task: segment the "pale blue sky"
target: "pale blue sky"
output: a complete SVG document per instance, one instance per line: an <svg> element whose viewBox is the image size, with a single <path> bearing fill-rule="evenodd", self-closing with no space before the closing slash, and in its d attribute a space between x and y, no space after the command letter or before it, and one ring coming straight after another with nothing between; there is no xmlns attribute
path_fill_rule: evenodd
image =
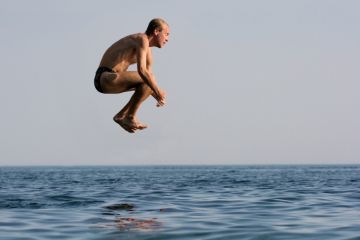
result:
<svg viewBox="0 0 360 240"><path fill-rule="evenodd" d="M182 0L166 1L97 1L75 0L52 1L38 0L0 0L0 48L1 86L0 165L156 164L279 164L360 163L360 93L360 30L360 1L309 0L193 1ZM139 118L150 125L150 129L131 135L112 122L112 118L129 99L130 94L104 95L97 93L93 86L93 77L103 52L115 41L128 34L145 31L148 22L155 17L163 17L171 26L171 39L164 49L154 49L154 70L158 83L168 93L168 105L164 108L156 108L154 99L149 99L139 111Z"/></svg>

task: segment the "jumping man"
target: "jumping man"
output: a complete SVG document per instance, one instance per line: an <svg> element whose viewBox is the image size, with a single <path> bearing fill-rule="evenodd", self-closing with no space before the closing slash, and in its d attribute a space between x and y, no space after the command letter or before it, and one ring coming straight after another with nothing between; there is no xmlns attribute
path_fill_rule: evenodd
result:
<svg viewBox="0 0 360 240"><path fill-rule="evenodd" d="M158 86L151 69L152 63L152 56L151 47L155 47L162 48L168 42L169 34L169 25L162 19L151 20L145 33L138 33L127 36L121 39L108 48L104 54L95 75L94 83L97 90L102 93L111 94L120 93L133 90L135 91L128 103L123 108L119 113L114 116L114 121L127 131L131 133L148 127L137 120L136 113L142 102L151 95L156 99L158 107L165 105L165 92ZM129 65L137 63L137 71L127 71Z"/></svg>

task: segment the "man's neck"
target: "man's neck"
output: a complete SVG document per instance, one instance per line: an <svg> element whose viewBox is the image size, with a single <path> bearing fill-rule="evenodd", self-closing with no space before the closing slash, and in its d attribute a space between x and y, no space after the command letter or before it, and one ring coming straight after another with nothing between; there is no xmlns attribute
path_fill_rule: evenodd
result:
<svg viewBox="0 0 360 240"><path fill-rule="evenodd" d="M148 34L147 36L149 43L149 47L151 47L155 46L154 43L154 35L149 36Z"/></svg>

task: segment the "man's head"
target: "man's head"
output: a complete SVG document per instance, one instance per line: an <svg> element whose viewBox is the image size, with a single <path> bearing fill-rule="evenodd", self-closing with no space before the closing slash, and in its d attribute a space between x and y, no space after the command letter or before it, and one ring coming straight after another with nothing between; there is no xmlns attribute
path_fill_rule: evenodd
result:
<svg viewBox="0 0 360 240"><path fill-rule="evenodd" d="M145 32L148 37L152 37L152 39L153 45L160 48L163 47L168 40L169 36L169 26L163 19L157 18L151 20L147 28L146 32Z"/></svg>

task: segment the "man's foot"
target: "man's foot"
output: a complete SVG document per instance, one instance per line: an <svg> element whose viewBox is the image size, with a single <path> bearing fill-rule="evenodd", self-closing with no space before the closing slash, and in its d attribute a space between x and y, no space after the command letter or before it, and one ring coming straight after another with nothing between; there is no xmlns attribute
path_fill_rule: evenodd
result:
<svg viewBox="0 0 360 240"><path fill-rule="evenodd" d="M138 128L138 127L137 123L133 120L127 117L119 118L115 116L113 119L115 122L119 124L122 128L131 133L134 133Z"/></svg>
<svg viewBox="0 0 360 240"><path fill-rule="evenodd" d="M138 121L136 121L137 127L138 130L142 130L147 128L149 126Z"/></svg>
<svg viewBox="0 0 360 240"><path fill-rule="evenodd" d="M147 128L149 126L146 124L142 123L136 118L129 118L121 116L115 116L113 120L117 123L127 131L133 133L137 130L142 130Z"/></svg>

